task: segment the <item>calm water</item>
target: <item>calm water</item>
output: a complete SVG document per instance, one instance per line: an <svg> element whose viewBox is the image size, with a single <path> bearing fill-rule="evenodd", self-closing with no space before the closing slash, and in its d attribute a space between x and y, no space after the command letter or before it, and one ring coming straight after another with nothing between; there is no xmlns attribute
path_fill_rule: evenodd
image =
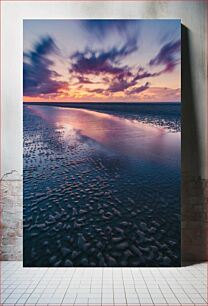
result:
<svg viewBox="0 0 208 306"><path fill-rule="evenodd" d="M24 106L24 266L175 266L180 265L180 105L174 105L174 110L171 114L171 105L167 105L164 113L161 105L145 105L134 112L121 112L114 106L115 110L95 110L33 105Z"/></svg>

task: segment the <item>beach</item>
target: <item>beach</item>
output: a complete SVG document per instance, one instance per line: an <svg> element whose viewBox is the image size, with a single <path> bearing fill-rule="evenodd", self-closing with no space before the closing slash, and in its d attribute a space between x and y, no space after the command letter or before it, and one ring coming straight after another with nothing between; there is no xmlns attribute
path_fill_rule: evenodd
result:
<svg viewBox="0 0 208 306"><path fill-rule="evenodd" d="M82 106L75 108L73 104L69 107L45 105L25 104L24 111L24 266L101 266L105 267L128 266L180 266L180 138L180 104L171 105L149 104L126 108L108 104L109 107L92 105L91 109Z"/></svg>

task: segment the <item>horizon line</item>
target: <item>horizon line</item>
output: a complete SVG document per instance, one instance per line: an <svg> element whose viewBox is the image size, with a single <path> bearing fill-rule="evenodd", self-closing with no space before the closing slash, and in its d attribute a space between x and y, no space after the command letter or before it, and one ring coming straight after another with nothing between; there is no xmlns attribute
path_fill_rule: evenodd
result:
<svg viewBox="0 0 208 306"><path fill-rule="evenodd" d="M113 104L111 103L118 104L128 104L132 103L133 104L150 103L167 103L171 104L176 103L182 103L182 101L148 101L144 101L138 102L130 101L128 102L124 101L114 102L116 101L108 102L83 102L65 101L23 101L23 103L28 104L28 103L43 104L47 103L51 104L56 103L60 103L65 104L65 103L82 104Z"/></svg>

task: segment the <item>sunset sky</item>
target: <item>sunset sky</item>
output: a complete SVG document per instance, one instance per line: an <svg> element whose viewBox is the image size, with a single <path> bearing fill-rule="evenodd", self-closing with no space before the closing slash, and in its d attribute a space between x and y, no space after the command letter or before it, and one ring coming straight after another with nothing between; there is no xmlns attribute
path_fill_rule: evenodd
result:
<svg viewBox="0 0 208 306"><path fill-rule="evenodd" d="M181 44L181 27L180 20L118 20L24 20L24 61L23 65L24 101L40 101L92 102L180 102L181 72L181 56L180 52Z"/></svg>

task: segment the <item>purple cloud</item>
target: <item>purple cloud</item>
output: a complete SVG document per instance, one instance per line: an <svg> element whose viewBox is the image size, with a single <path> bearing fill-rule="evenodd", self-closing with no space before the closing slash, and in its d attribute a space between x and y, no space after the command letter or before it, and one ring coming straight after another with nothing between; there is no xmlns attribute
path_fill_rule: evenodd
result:
<svg viewBox="0 0 208 306"><path fill-rule="evenodd" d="M123 91L128 88L135 85L137 83L134 81L128 81L124 79L122 79L122 80L114 82L113 84L109 86L108 91L112 92L116 92Z"/></svg>
<svg viewBox="0 0 208 306"><path fill-rule="evenodd" d="M72 62L71 67L69 70L71 73L88 74L95 74L97 75L101 73L111 74L113 75L121 73L128 67L126 66L120 67L120 61L130 54L137 50L137 46L136 42L133 38L132 40L125 44L120 48L115 48L117 47L112 48L108 51L94 51L88 48L83 52L76 51L71 57Z"/></svg>
<svg viewBox="0 0 208 306"><path fill-rule="evenodd" d="M179 39L178 41L172 42L170 42L164 45L156 56L156 57L150 60L149 65L152 66L165 65L165 68L160 72L172 72L177 64L178 64L180 59L178 57L180 51L181 45L181 43Z"/></svg>
<svg viewBox="0 0 208 306"><path fill-rule="evenodd" d="M128 95L137 94L141 92L144 91L149 88L150 83L148 82L147 81L144 85L134 88L133 88L126 93L130 94Z"/></svg>
<svg viewBox="0 0 208 306"><path fill-rule="evenodd" d="M40 42L36 44L33 51L24 54L23 73L23 91L25 96L38 96L41 94L53 94L58 92L62 88L67 86L67 82L60 82L53 79L58 76L60 76L57 72L50 69L54 62L47 58L48 55L59 52L55 43L51 37L45 37L40 40Z"/></svg>
<svg viewBox="0 0 208 306"><path fill-rule="evenodd" d="M101 91L100 88L87 91L91 92L102 93L111 93L120 92L125 90L136 85L138 80L143 80L141 79L159 76L161 72L153 73L144 70L141 66L135 74L132 68L126 65L121 64L122 60L137 50L137 42L135 38L131 39L120 48L114 47L107 51L102 50L96 51L89 48L82 52L78 51L71 55L71 66L69 70L71 74L76 76L81 83L91 83L85 80L85 75L101 75L103 80L111 85L106 89ZM140 89L136 88L138 89L134 89L135 92ZM146 86L150 85L146 82Z"/></svg>
<svg viewBox="0 0 208 306"><path fill-rule="evenodd" d="M117 74L123 71L123 69L115 66L112 64L108 58L107 54L105 53L100 54L97 58L96 53L96 52L91 51L89 52L76 52L72 57L73 61L72 66L69 72L73 73L73 72L81 74L95 74L97 75L101 73Z"/></svg>
<svg viewBox="0 0 208 306"><path fill-rule="evenodd" d="M79 75L77 76L78 82L78 83L85 84L93 84L93 82L91 81L86 77Z"/></svg>
<svg viewBox="0 0 208 306"><path fill-rule="evenodd" d="M113 79L112 84L108 89L111 92L117 92L122 91L128 89L128 88L136 85L138 80L144 79L145 78L154 77L160 75L160 72L156 73L151 73L144 70L141 66L136 74L134 74L129 70L127 70L124 74L124 72L120 74ZM148 83L146 83L146 86L150 84Z"/></svg>
<svg viewBox="0 0 208 306"><path fill-rule="evenodd" d="M100 88L96 88L98 89L87 90L89 91L87 92L96 93L100 94L105 92L105 90Z"/></svg>
<svg viewBox="0 0 208 306"><path fill-rule="evenodd" d="M137 73L134 78L134 81L140 80L146 78L158 76L162 73L161 72L153 73L147 72L149 71L144 71L144 69L143 68L139 68L138 72Z"/></svg>

